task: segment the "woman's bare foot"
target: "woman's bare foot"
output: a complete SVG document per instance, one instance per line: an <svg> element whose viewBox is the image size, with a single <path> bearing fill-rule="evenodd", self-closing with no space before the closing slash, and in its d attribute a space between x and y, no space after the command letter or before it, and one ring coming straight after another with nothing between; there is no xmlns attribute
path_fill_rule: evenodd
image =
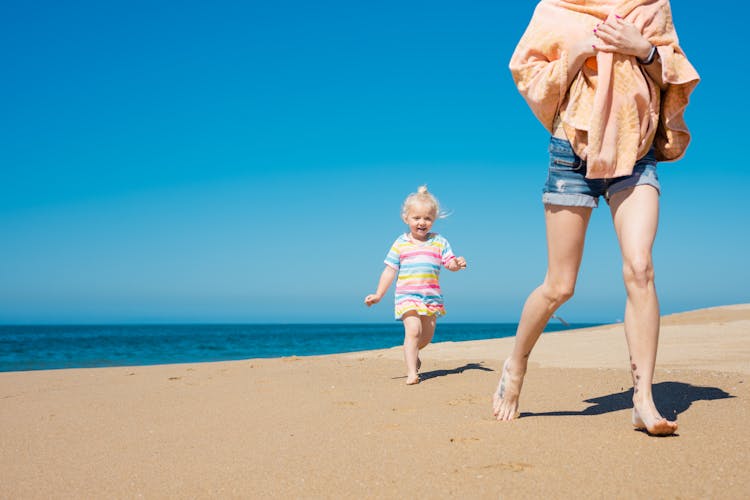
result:
<svg viewBox="0 0 750 500"><path fill-rule="evenodd" d="M632 423L635 428L641 430L645 430L648 434L656 436L664 436L674 434L677 430L678 426L676 422L670 421L663 417L657 412L655 408L647 408L654 405L640 404L643 414L634 406L632 413Z"/></svg>
<svg viewBox="0 0 750 500"><path fill-rule="evenodd" d="M497 420L501 420L505 421L517 418L520 393L523 382L525 371L520 374L512 373L510 369L510 357L504 363L501 376L495 393L493 396L493 413Z"/></svg>

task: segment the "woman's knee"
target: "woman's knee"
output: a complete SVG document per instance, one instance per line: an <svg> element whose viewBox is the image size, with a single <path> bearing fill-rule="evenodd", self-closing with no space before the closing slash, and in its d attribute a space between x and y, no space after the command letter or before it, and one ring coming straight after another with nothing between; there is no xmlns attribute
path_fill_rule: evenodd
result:
<svg viewBox="0 0 750 500"><path fill-rule="evenodd" d="M575 281L564 281L553 283L546 282L543 286L543 292L546 299L552 304L558 306L570 299L574 295L575 289Z"/></svg>
<svg viewBox="0 0 750 500"><path fill-rule="evenodd" d="M654 281L654 274L653 261L649 255L645 255L625 260L623 264L623 276L626 286L632 286L642 288L647 286Z"/></svg>

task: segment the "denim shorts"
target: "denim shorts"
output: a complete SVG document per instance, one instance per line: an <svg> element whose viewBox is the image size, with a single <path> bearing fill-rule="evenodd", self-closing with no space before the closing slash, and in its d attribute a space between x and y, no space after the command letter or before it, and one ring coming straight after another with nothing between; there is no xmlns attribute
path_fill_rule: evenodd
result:
<svg viewBox="0 0 750 500"><path fill-rule="evenodd" d="M585 177L587 170L586 161L577 156L568 141L552 136L549 145L550 160L547 180L543 190L542 200L544 204L568 206L597 207L600 195L608 202L612 195L620 191L640 185L651 185L660 193L660 186L656 170L657 164L653 148L643 157L637 161L631 175L605 179L589 179Z"/></svg>

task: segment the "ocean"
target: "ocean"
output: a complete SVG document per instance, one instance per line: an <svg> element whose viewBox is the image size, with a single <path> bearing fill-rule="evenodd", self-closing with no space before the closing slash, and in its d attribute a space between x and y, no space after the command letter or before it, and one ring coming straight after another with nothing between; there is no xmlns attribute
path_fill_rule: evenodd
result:
<svg viewBox="0 0 750 500"><path fill-rule="evenodd" d="M386 348L401 345L403 341L403 326L395 321L391 324L258 324L236 325L64 325L0 326L0 372L15 371L183 363L329 354ZM515 334L517 323L463 324L439 323L433 342L460 341L509 337ZM597 324L550 324L546 331L556 331L598 325Z"/></svg>

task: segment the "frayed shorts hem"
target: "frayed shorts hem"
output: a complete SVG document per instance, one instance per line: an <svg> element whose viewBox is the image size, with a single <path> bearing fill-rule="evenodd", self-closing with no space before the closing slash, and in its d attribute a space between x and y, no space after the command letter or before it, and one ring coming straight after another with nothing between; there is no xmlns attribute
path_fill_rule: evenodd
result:
<svg viewBox="0 0 750 500"><path fill-rule="evenodd" d="M657 173L657 164L653 146L645 156L636 162L630 175L612 178L602 178L590 179L586 177L587 169L586 161L577 156L569 142L563 139L552 137L549 145L550 160L547 179L543 191L542 201L545 205L596 208L601 196L608 204L613 194L642 185L649 185L655 188L660 195L661 189Z"/></svg>
<svg viewBox="0 0 750 500"><path fill-rule="evenodd" d="M547 192L542 194L542 202L546 205L555 205L573 207L581 207L596 208L598 205L598 199L593 198L592 196L582 194L552 193Z"/></svg>

